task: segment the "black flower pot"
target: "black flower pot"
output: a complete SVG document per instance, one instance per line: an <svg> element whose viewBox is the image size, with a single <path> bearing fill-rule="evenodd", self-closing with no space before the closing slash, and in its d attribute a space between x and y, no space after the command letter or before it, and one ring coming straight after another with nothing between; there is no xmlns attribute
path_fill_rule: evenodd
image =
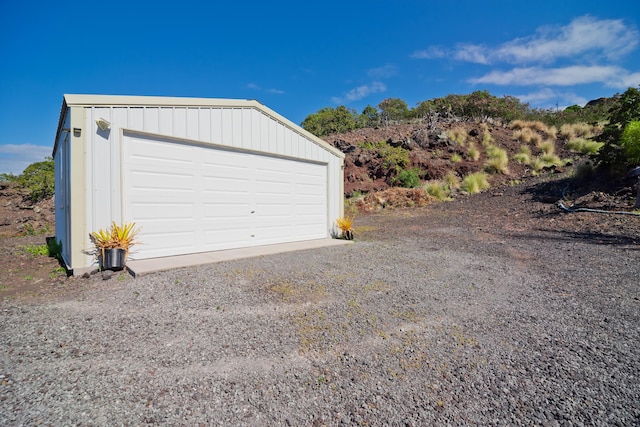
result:
<svg viewBox="0 0 640 427"><path fill-rule="evenodd" d="M102 255L102 270L121 270L125 267L126 252L124 249L118 248L114 248L110 249L104 249Z"/></svg>

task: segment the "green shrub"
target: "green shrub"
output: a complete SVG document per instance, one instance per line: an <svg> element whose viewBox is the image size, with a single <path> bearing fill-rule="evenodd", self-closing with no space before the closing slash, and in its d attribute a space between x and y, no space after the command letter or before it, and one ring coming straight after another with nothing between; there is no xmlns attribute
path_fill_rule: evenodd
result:
<svg viewBox="0 0 640 427"><path fill-rule="evenodd" d="M394 147L382 141L376 143L366 142L362 142L358 144L361 148L374 154L383 160L383 165L385 169L395 169L397 170L405 167L409 162L409 151L401 147Z"/></svg>
<svg viewBox="0 0 640 427"><path fill-rule="evenodd" d="M633 166L640 164L640 121L631 121L626 126L623 132L621 140L622 146L623 147L628 165Z"/></svg>
<svg viewBox="0 0 640 427"><path fill-rule="evenodd" d="M399 184L399 186L407 188L414 188L420 185L420 169L416 168L412 168L407 170L400 170L400 171L393 181L394 184Z"/></svg>
<svg viewBox="0 0 640 427"><path fill-rule="evenodd" d="M478 193L483 190L490 188L490 185L488 181L488 174L481 172L477 172L467 176L462 180L461 189L466 192L471 194Z"/></svg>
<svg viewBox="0 0 640 427"><path fill-rule="evenodd" d="M614 96L613 103L608 113L608 122L604 127L602 133L595 138L596 140L605 143L599 151L597 155L597 165L602 165L614 172L625 173L630 162L627 157L627 150L623 147L622 136L627 127L628 123L640 120L640 89L630 87L623 94Z"/></svg>
<svg viewBox="0 0 640 427"><path fill-rule="evenodd" d="M462 160L462 156L459 154L458 153L454 153L453 155L452 153L451 159L450 157L451 162L456 163L460 162Z"/></svg>

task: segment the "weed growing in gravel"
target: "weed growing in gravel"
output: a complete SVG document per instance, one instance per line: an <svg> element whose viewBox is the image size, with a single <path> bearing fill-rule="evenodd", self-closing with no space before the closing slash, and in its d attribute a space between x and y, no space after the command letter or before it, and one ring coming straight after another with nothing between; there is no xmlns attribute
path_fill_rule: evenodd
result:
<svg viewBox="0 0 640 427"><path fill-rule="evenodd" d="M459 163L461 160L462 162L462 156L459 154L457 153L453 153L450 159L452 163Z"/></svg>
<svg viewBox="0 0 640 427"><path fill-rule="evenodd" d="M58 267L56 268L50 272L49 277L52 279L59 277L63 275L66 275L66 269L63 267Z"/></svg>
<svg viewBox="0 0 640 427"><path fill-rule="evenodd" d="M300 283L287 280L271 282L266 285L267 290L277 295L281 301L286 303L301 302L317 302L324 298L327 295L325 286L314 282L302 282Z"/></svg>
<svg viewBox="0 0 640 427"><path fill-rule="evenodd" d="M25 252L35 258L37 256L47 256L49 253L47 245L27 245L23 247L23 248Z"/></svg>

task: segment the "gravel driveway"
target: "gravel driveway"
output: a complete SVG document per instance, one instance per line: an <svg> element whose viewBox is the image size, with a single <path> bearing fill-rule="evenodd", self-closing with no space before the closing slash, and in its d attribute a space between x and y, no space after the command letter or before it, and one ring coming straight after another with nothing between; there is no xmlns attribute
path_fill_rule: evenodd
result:
<svg viewBox="0 0 640 427"><path fill-rule="evenodd" d="M104 282L96 278L78 283L78 290L64 297L37 301L7 301L0 303L2 318L0 365L0 425L186 425L264 426L403 425L542 425L547 426L640 425L640 246L621 235L563 232L538 226L562 219L537 216L536 228L518 215L505 209L487 220L486 211L453 202L431 208L363 216L356 221L359 230L353 245L261 257L154 274L135 279L120 276ZM487 206L499 202L487 196Z"/></svg>

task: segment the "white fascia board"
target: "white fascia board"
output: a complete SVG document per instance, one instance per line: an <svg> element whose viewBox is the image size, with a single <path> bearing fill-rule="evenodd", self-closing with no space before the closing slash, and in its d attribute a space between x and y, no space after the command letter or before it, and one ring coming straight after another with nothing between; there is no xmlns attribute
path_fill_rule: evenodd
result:
<svg viewBox="0 0 640 427"><path fill-rule="evenodd" d="M277 113L256 100L205 98L172 97L144 96L110 95L65 94L63 103L69 106L133 106L142 107L146 106L153 107L159 106L170 107L206 107L229 108L254 108L310 140L325 150L342 159L346 158L344 153Z"/></svg>

